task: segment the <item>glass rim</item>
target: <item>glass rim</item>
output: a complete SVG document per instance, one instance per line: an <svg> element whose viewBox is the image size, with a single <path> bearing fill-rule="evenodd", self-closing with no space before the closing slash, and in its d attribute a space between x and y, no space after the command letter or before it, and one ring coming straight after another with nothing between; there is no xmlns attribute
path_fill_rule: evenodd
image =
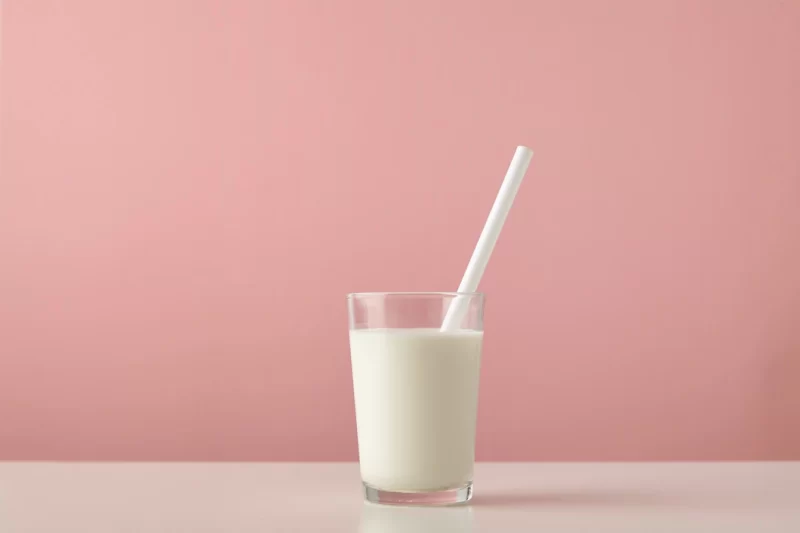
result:
<svg viewBox="0 0 800 533"><path fill-rule="evenodd" d="M481 292L460 292L456 291L452 292L440 292L434 291L430 292L422 291L414 291L404 292L354 292L346 294L346 299L350 300L357 297L366 296L439 296L456 297L460 296L469 297L479 297L483 298L485 295Z"/></svg>

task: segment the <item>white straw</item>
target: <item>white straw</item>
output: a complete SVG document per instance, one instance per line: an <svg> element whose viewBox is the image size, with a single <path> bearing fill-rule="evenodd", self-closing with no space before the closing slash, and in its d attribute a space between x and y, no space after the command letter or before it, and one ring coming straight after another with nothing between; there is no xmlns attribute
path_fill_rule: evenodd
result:
<svg viewBox="0 0 800 533"><path fill-rule="evenodd" d="M531 149L523 146L518 146L487 220L458 289L458 293L467 293L476 291L502 228L532 157L533 153ZM468 299L463 296L457 296L450 305L444 319L441 331L450 331L458 329L467 310Z"/></svg>

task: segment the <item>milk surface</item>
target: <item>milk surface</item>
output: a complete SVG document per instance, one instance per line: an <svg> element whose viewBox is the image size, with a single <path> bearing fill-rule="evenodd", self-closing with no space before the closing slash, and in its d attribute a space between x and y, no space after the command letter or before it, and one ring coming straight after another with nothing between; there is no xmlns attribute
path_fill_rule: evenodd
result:
<svg viewBox="0 0 800 533"><path fill-rule="evenodd" d="M432 491L456 488L472 481L480 358L483 334L476 331L441 332L437 329L350 330L350 341L361 475L364 481L378 489L398 491Z"/></svg>

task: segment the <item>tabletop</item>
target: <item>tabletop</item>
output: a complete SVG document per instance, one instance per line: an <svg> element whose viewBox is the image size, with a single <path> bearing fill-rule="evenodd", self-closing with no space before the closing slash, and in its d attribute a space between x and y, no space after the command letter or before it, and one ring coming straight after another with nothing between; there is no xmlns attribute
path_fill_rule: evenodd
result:
<svg viewBox="0 0 800 533"><path fill-rule="evenodd" d="M513 532L590 532L665 531L800 532L800 462L740 463L482 463L475 466L475 496L469 505L433 508L397 507L364 503L356 463L23 463L0 463L0 532L25 533L50 531L92 533L138 532L251 532L310 531L374 533Z"/></svg>

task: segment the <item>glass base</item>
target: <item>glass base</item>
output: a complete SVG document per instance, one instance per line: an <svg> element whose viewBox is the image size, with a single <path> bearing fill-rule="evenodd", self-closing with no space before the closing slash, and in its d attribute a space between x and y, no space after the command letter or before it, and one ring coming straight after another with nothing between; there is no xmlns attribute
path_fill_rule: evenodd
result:
<svg viewBox="0 0 800 533"><path fill-rule="evenodd" d="M473 485L470 481L469 483L459 488L428 492L401 492L381 490L364 483L365 499L370 502L374 503L394 505L422 505L426 506L437 505L451 505L464 503L468 501L472 498L473 490Z"/></svg>

